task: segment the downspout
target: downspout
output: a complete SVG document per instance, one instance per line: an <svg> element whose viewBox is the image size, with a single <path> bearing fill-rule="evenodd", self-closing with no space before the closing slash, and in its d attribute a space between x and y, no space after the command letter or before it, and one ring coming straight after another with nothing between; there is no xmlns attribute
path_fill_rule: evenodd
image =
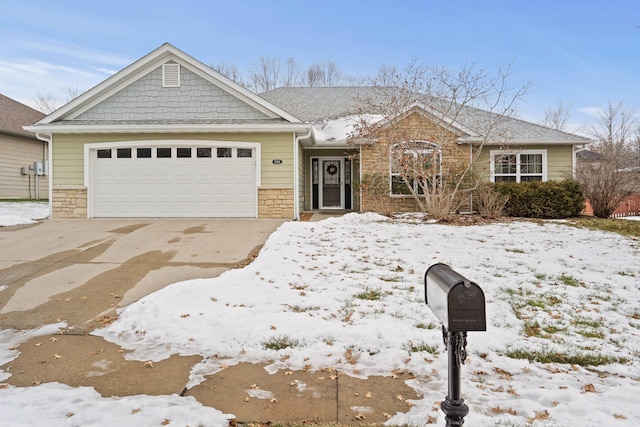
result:
<svg viewBox="0 0 640 427"><path fill-rule="evenodd" d="M358 212L363 212L363 199L362 182L363 178L362 155L362 144L359 144L358 147L358 158L359 186L358 190L359 200Z"/></svg>
<svg viewBox="0 0 640 427"><path fill-rule="evenodd" d="M299 148L300 140L305 139L310 137L312 133L311 126L306 133L301 135L293 134L295 135L294 140L293 154L294 162L293 166L294 174L294 220L300 220L299 197L299 187L300 183L299 180Z"/></svg>
<svg viewBox="0 0 640 427"><path fill-rule="evenodd" d="M52 134L45 134L36 132L36 138L46 143L44 163L45 172L48 178L48 193L49 217L52 218L53 217L52 206L52 191L53 187L51 169L52 171L52 165L50 164L52 157Z"/></svg>
<svg viewBox="0 0 640 427"><path fill-rule="evenodd" d="M579 145L574 145L572 148L572 178L574 179L576 178L577 158L577 153L582 151L586 151L587 149L585 145L577 146Z"/></svg>

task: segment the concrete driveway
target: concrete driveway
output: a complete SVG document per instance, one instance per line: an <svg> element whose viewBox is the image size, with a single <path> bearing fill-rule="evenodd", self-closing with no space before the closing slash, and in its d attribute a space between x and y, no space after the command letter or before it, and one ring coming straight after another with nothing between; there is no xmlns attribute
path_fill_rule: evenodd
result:
<svg viewBox="0 0 640 427"><path fill-rule="evenodd" d="M398 372L392 377L374 377L364 380L336 372L314 373L304 371L268 373L263 366L244 363L224 369L191 389L187 389L191 371L204 357L175 355L160 361L128 360L127 350L90 333L96 328L115 320L117 309L169 284L189 279L214 277L231 268L240 267L248 263L273 231L285 221L279 220L58 220L53 219L30 226L0 228L0 329L31 329L64 321L68 326L60 331L39 333L24 332L24 341L10 350L17 350L17 356L0 367L0 373L11 374L0 386L31 387L54 382L76 387L92 387L103 396L164 395L177 394L194 397L203 404L236 416L241 421L268 420L284 422L302 422L383 423L392 413L409 411L410 407L403 399L419 399L405 381L413 377L410 373ZM280 400L248 399L246 391L256 383L276 394ZM358 418L353 408L365 406L378 408L376 413ZM304 382L306 391L299 391L294 380Z"/></svg>
<svg viewBox="0 0 640 427"><path fill-rule="evenodd" d="M0 296L0 328L28 329L63 320L77 332L89 332L114 314L116 308L124 306L172 283L190 279L215 277L227 270L241 265L251 259L274 230L284 222L283 220L219 219L114 220L110 219L75 220L50 219L34 225L0 228Z"/></svg>

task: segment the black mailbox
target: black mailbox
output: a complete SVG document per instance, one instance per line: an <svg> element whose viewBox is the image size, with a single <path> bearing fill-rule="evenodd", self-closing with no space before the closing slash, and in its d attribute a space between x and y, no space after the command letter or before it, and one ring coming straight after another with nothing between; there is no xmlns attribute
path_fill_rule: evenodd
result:
<svg viewBox="0 0 640 427"><path fill-rule="evenodd" d="M476 283L472 282L452 269L446 264L438 263L429 267L425 274L425 296L426 302L432 311L439 319L447 330L452 332L463 331L486 331L485 297L483 291Z"/></svg>
<svg viewBox="0 0 640 427"><path fill-rule="evenodd" d="M464 417L469 413L469 407L465 404L461 394L460 369L466 358L467 331L486 331L486 318L484 293L480 287L455 271L445 264L438 263L429 267L425 274L425 299L427 304L442 323L443 340L447 347L449 376L448 393L440 408L445 412L446 427L458 427L464 425Z"/></svg>

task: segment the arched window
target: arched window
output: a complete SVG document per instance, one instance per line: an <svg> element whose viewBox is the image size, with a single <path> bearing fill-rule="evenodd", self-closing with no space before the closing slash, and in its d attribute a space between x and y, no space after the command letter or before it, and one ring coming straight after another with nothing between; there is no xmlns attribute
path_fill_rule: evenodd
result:
<svg viewBox="0 0 640 427"><path fill-rule="evenodd" d="M426 189L432 189L439 185L442 173L441 168L441 149L438 145L428 141L418 140L411 140L401 143L395 144L390 147L390 191L391 195L408 195L412 194L411 189L416 194L424 194Z"/></svg>

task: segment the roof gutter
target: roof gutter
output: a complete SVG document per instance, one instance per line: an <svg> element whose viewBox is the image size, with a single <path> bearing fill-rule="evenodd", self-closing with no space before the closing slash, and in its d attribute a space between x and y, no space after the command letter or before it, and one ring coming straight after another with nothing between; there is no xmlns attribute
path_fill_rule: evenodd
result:
<svg viewBox="0 0 640 427"><path fill-rule="evenodd" d="M162 132L185 133L224 132L292 132L307 131L310 125L301 123L289 124L246 124L238 125L224 124L220 125L210 124L174 124L162 125L158 124L122 125L53 125L49 126L43 125L24 126L25 130L38 133L44 132L49 133L83 134L90 133L141 133Z"/></svg>
<svg viewBox="0 0 640 427"><path fill-rule="evenodd" d="M545 141L539 140L532 140L512 139L501 141L484 140L483 138L459 138L457 141L458 144L467 144L500 145L504 146L515 145L576 145L590 144L590 141L580 140L568 140L564 141L554 140Z"/></svg>
<svg viewBox="0 0 640 427"><path fill-rule="evenodd" d="M0 135L4 135L12 137L16 137L18 138L25 139L33 141L36 139L32 134L21 133L8 130L0 130Z"/></svg>

